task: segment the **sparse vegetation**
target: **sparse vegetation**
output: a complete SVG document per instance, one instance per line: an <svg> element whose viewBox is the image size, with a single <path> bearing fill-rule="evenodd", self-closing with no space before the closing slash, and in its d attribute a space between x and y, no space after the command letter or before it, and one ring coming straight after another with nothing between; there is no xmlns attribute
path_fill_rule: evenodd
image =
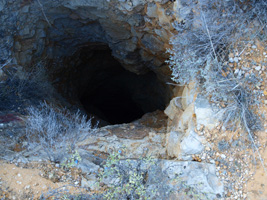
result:
<svg viewBox="0 0 267 200"><path fill-rule="evenodd" d="M71 168L78 164L79 161L81 161L81 158L77 150L73 151L70 149L69 148L70 153L68 157L65 157L62 163L61 164L62 168L67 169Z"/></svg>
<svg viewBox="0 0 267 200"><path fill-rule="evenodd" d="M229 49L234 48L237 43L239 43L241 38L245 38L250 41L254 36L252 33L256 34L265 29L267 19L266 16L267 7L265 1L250 2L246 1L199 1L197 4L192 1L185 2L189 8L195 11L194 15L189 13L185 22L175 22L175 28L180 33L172 38L171 43L174 47L168 51L171 55L168 62L172 71L174 81L179 84L183 85L187 84L191 81L195 81L199 82L202 89L202 95L205 95L214 105L218 106L222 109L219 113L225 126L229 128L236 128L238 123L251 132L261 129L259 117L253 111L253 107L260 105L259 99L260 93L253 91L253 86L260 81L260 78L252 74L248 77L234 72L232 68L227 65ZM259 20L261 24L258 31L252 31L253 26L252 25L255 20ZM193 30L187 30L194 24ZM246 43L249 41L241 41Z"/></svg>
<svg viewBox="0 0 267 200"><path fill-rule="evenodd" d="M64 155L68 154L68 149L75 150L75 144L82 139L87 135L93 133L95 128L91 124L91 119L87 120L86 116L81 114L79 111L73 114L69 111L65 109L54 108L46 103L45 102L40 104L39 108L31 106L28 110L29 115L26 122L26 135L28 143L28 148L33 149L37 147L37 146L41 146L46 153L49 160L56 162L60 161L60 159L65 157Z"/></svg>
<svg viewBox="0 0 267 200"><path fill-rule="evenodd" d="M183 3L188 5L190 11L186 16L184 21L177 21L174 25L179 34L172 38L171 43L174 47L168 51L170 58L167 62L172 70L173 80L178 84L185 85L192 81L198 82L201 89L201 94L207 97L215 108L219 108L218 116L223 123L224 127L234 130L241 126L248 134L250 140L258 155L265 172L267 172L264 166L263 160L254 141L254 132L262 128L260 117L256 112L256 108L261 105L260 99L263 92L254 88L262 81L260 76L256 76L252 73L246 76L231 68L229 64L229 53L233 50L238 53L238 58L242 54L247 47L256 37L262 41L266 41L267 8L267 4L265 0L239 1L217 1L187 1ZM187 29L190 28L193 26L193 31Z"/></svg>
<svg viewBox="0 0 267 200"><path fill-rule="evenodd" d="M108 183L108 190L104 193L103 198L108 200L113 199L150 199L151 190L149 192L146 184L148 172L155 163L155 161L152 157L148 156L140 158L136 160L123 160L122 151L121 149L116 152L111 153L105 163L103 172L100 173L99 183L103 182Z"/></svg>
<svg viewBox="0 0 267 200"><path fill-rule="evenodd" d="M43 63L40 63L34 67L31 71L22 70L19 66L16 65L12 66L11 61L6 63L1 67L2 73L2 80L0 83L0 111L11 110L25 113L23 109L31 105L38 105L40 101L47 99L52 96L53 92L53 87L50 85L47 77L45 68Z"/></svg>

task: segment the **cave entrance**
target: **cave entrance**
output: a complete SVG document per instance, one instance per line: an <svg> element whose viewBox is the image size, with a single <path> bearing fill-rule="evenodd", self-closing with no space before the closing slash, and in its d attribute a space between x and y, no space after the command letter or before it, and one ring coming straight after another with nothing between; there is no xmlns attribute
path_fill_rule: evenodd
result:
<svg viewBox="0 0 267 200"><path fill-rule="evenodd" d="M151 71L141 75L138 75L127 70L113 57L110 49L105 45L98 45L87 46L82 49L75 56L79 65L74 67L77 72L72 79L76 84L76 91L78 91L79 100L87 114L103 121L107 124L116 124L129 123L142 117L146 113L158 110L164 110L170 99L170 90L168 86L158 79L156 74Z"/></svg>

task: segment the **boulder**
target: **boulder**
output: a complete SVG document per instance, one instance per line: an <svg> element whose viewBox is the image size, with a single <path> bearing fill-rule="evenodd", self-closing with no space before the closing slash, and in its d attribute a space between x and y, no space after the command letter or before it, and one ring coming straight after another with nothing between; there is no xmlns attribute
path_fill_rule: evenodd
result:
<svg viewBox="0 0 267 200"><path fill-rule="evenodd" d="M195 102L194 107L195 110L197 127L199 127L202 125L203 125L209 129L211 130L211 129L215 128L218 122L219 117L216 113L207 99L199 95L198 96Z"/></svg>
<svg viewBox="0 0 267 200"><path fill-rule="evenodd" d="M195 199L198 199L197 196L204 196L204 199L217 199L223 197L224 189L223 183L219 179L216 175L216 166L213 164L196 162L188 161L176 161L164 160L160 162L161 173L159 174L159 178L163 179L165 178L160 176L163 176L167 177L165 180L170 187L176 188L176 195L177 199L180 199L184 189L192 191L194 197L195 194Z"/></svg>
<svg viewBox="0 0 267 200"><path fill-rule="evenodd" d="M203 143L205 142L205 138L198 135L194 130L190 129L188 129L186 136L181 140L180 145L180 158L184 160L192 160L192 155L201 153L204 149Z"/></svg>

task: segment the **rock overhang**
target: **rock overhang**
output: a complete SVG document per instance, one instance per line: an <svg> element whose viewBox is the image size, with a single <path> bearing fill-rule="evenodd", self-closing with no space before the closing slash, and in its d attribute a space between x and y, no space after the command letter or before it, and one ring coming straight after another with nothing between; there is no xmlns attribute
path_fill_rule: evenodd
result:
<svg viewBox="0 0 267 200"><path fill-rule="evenodd" d="M143 0L125 1L117 0L113 1L101 0L97 1L73 0L64 1L60 0L54 1L50 0L46 1L4 1L1 5L2 19L9 18L3 26L3 39L8 41L5 45L5 54L10 57L11 55L16 58L17 63L23 66L29 66L41 59L61 61L65 58L72 55L81 48L92 43L104 43L108 45L112 51L112 55L129 71L139 74L143 74L150 70L154 71L160 78L166 80L170 74L169 70L165 62L168 57L165 49L169 47L169 39L172 35L173 28L171 24L174 20L173 3L168 1L149 1Z"/></svg>

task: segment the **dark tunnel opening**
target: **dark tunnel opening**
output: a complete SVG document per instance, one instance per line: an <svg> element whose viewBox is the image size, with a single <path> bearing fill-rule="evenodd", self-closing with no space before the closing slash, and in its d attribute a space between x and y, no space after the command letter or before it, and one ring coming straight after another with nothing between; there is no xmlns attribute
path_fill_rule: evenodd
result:
<svg viewBox="0 0 267 200"><path fill-rule="evenodd" d="M138 75L127 70L113 57L110 49L106 46L99 46L84 47L79 53L79 65L75 67L76 71L80 71L72 79L76 84L79 99L82 105L89 116L94 116L108 123L105 124L117 124L128 123L141 118L144 114L158 110L164 110L170 99L170 90L169 86L160 81L155 73L149 70L146 74Z"/></svg>

